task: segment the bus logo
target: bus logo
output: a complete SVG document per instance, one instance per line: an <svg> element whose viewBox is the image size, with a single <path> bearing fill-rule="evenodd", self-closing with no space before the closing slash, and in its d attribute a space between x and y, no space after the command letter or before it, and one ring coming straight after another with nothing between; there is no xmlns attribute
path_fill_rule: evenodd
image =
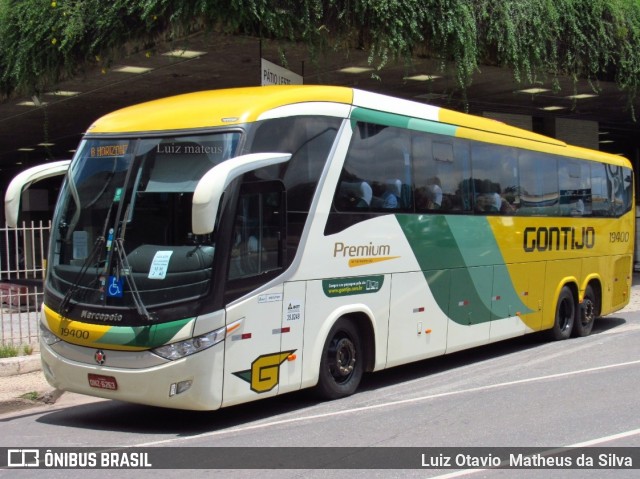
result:
<svg viewBox="0 0 640 479"><path fill-rule="evenodd" d="M557 250L555 251L578 250L585 248L590 249L594 247L596 234L594 227L582 227L581 231L573 227L525 227L523 236L524 240L523 247L525 252L539 251L540 252Z"/></svg>
<svg viewBox="0 0 640 479"><path fill-rule="evenodd" d="M39 467L40 463L39 456L40 452L39 449L8 449L7 454L7 467L18 467L22 468L29 467Z"/></svg>
<svg viewBox="0 0 640 479"><path fill-rule="evenodd" d="M105 351L99 350L98 349L94 355L94 358L97 364L102 365L104 364L106 360L106 356L104 352Z"/></svg>
<svg viewBox="0 0 640 479"><path fill-rule="evenodd" d="M399 258L399 256L391 256L391 246L386 244L375 245L372 241L368 244L356 245L351 245L340 242L335 242L333 250L333 258L349 258L348 265L351 268L367 265Z"/></svg>
<svg viewBox="0 0 640 479"><path fill-rule="evenodd" d="M280 366L295 350L269 354L260 356L252 362L251 369L232 373L250 384L251 390L257 393L262 393L270 391L278 385L279 381Z"/></svg>

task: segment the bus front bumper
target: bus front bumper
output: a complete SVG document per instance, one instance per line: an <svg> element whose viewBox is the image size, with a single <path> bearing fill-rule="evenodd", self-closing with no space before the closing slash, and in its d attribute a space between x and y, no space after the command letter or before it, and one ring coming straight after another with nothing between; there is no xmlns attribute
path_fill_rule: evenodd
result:
<svg viewBox="0 0 640 479"><path fill-rule="evenodd" d="M66 347L77 349L80 347L63 343L50 346L41 340L41 356L43 371L48 382L57 389L108 399L161 407L190 410L214 410L220 408L222 400L224 341L205 350L178 360L164 362L158 365L136 369L140 365L133 362L130 368L108 366L109 355L118 355L120 351L98 350L84 347L86 355L94 358L95 365L68 358L59 352ZM103 360L102 354L106 359L103 365L97 364Z"/></svg>

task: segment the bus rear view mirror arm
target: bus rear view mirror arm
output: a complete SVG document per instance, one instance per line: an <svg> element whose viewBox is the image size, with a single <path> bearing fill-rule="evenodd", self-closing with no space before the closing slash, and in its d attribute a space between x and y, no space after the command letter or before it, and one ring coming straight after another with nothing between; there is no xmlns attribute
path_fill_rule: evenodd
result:
<svg viewBox="0 0 640 479"><path fill-rule="evenodd" d="M193 197L192 212L192 228L194 234L199 235L212 233L222 194L229 184L236 178L247 172L260 168L286 162L292 157L290 153L256 153L236 157L223 162L210 169L200 180L196 186Z"/></svg>
<svg viewBox="0 0 640 479"><path fill-rule="evenodd" d="M5 194L5 212L6 222L8 226L15 228L18 224L20 209L20 204L22 193L32 184L38 181L52 177L65 174L68 169L71 160L64 160L47 163L30 168L16 175L10 183Z"/></svg>

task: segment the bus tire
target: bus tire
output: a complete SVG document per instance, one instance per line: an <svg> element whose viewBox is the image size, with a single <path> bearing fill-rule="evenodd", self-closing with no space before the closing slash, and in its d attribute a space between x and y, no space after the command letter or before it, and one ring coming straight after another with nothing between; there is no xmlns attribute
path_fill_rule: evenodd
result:
<svg viewBox="0 0 640 479"><path fill-rule="evenodd" d="M576 301L573 292L568 286L564 286L559 295L556 307L554 325L551 331L551 337L555 340L563 340L568 338L571 336L576 317Z"/></svg>
<svg viewBox="0 0 640 479"><path fill-rule="evenodd" d="M588 285L585 291L583 300L580 306L574 326L573 331L573 335L579 337L587 336L591 333L595 320L599 316L597 298L591 285Z"/></svg>
<svg viewBox="0 0 640 479"><path fill-rule="evenodd" d="M364 370L364 357L361 340L358 329L353 322L343 318L337 321L331 329L325 342L320 363L319 380L316 389L319 395L326 399L336 399L348 396L355 392L361 380Z"/></svg>

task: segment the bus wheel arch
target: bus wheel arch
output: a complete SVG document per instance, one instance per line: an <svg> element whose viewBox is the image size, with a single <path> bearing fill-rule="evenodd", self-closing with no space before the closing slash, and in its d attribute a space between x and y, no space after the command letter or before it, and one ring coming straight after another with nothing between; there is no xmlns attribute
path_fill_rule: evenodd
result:
<svg viewBox="0 0 640 479"><path fill-rule="evenodd" d="M372 371L375 355L373 349L373 332L369 318L364 313L353 313L338 318L331 328L325 340L320 361L318 382L316 388L317 394L326 399L336 399L353 394L357 389L365 371Z"/></svg>
<svg viewBox="0 0 640 479"><path fill-rule="evenodd" d="M592 280L587 286L584 293L582 302L580 304L576 315L576 319L573 330L573 336L580 337L588 336L591 332L595 321L600 315L601 309L601 290L600 283L596 280Z"/></svg>
<svg viewBox="0 0 640 479"><path fill-rule="evenodd" d="M557 299L553 326L550 332L551 338L555 340L562 340L567 339L571 336L576 320L578 308L577 299L577 289L574 283L566 283L561 288Z"/></svg>

